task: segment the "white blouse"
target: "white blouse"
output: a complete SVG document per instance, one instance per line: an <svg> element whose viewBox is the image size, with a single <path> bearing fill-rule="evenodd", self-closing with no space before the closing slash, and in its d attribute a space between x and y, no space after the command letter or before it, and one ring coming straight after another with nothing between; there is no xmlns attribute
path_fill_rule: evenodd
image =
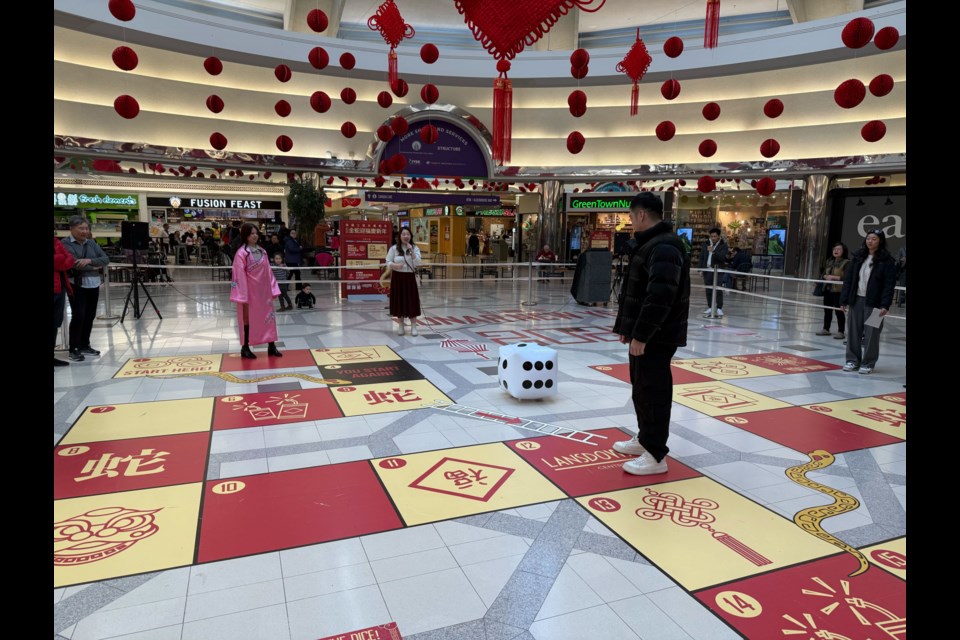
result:
<svg viewBox="0 0 960 640"><path fill-rule="evenodd" d="M398 253L397 245L393 244L389 249L386 258L386 263L389 264L391 269L398 272L415 272L416 268L421 265L421 253L419 248L415 245L410 245L409 254Z"/></svg>

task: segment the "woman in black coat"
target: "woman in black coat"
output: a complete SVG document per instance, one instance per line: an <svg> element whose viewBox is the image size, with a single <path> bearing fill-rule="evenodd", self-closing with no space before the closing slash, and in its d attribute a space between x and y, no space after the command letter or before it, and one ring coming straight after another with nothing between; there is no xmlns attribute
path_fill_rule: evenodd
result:
<svg viewBox="0 0 960 640"><path fill-rule="evenodd" d="M839 301L841 310L847 314L847 342L845 371L859 370L859 374L870 374L875 366L879 353L879 338L882 326L873 327L866 324L866 320L876 311L881 319L887 314L892 303L896 280L896 263L886 248L885 234L878 228L867 233L862 248L855 254L846 274Z"/></svg>

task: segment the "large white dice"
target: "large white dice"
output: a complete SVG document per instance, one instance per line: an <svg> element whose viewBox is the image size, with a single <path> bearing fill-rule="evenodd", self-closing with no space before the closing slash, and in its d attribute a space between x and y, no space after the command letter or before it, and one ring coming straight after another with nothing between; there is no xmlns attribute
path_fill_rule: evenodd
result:
<svg viewBox="0 0 960 640"><path fill-rule="evenodd" d="M556 350L533 343L517 343L501 346L499 350L498 379L501 388L517 399L536 399L556 395L558 386L558 366Z"/></svg>

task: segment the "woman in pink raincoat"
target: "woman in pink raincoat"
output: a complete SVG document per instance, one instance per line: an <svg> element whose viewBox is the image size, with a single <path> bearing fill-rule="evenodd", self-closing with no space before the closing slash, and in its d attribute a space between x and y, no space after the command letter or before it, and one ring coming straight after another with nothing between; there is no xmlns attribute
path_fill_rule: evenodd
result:
<svg viewBox="0 0 960 640"><path fill-rule="evenodd" d="M230 299L237 304L237 318L242 342L241 357L255 359L256 355L250 349L250 343L257 344L268 343L268 355L278 357L282 356L275 343L278 337L273 299L280 296L279 288L272 272L266 251L258 245L259 234L256 226L250 223L244 223L240 230L241 245L233 259L232 268L233 273Z"/></svg>

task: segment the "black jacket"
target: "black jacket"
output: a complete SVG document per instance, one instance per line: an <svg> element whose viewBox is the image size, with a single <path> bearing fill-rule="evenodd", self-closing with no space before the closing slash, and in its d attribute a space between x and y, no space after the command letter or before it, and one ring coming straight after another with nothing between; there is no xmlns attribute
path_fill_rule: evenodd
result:
<svg viewBox="0 0 960 640"><path fill-rule="evenodd" d="M879 260L875 260L871 268L866 291L865 302L868 307L880 308L889 310L892 304L894 291L896 284L896 263L893 258L888 252L884 251L883 257ZM845 276L839 302L840 305L848 305L852 303L859 286L860 271L868 254L865 250L860 250L852 259Z"/></svg>
<svg viewBox="0 0 960 640"><path fill-rule="evenodd" d="M713 253L713 259L710 267L716 266L720 269L724 269L727 263L727 257L729 253L729 248L722 235ZM709 239L702 247L699 254L698 268L705 269L708 267L707 260L710 253L708 249L710 245Z"/></svg>
<svg viewBox="0 0 960 640"><path fill-rule="evenodd" d="M614 333L649 344L653 343L677 346L686 346L690 291L690 258L681 239L675 233L671 223L660 222L647 231L634 233L634 239L638 247L631 255L621 294L618 313L614 327Z"/></svg>

